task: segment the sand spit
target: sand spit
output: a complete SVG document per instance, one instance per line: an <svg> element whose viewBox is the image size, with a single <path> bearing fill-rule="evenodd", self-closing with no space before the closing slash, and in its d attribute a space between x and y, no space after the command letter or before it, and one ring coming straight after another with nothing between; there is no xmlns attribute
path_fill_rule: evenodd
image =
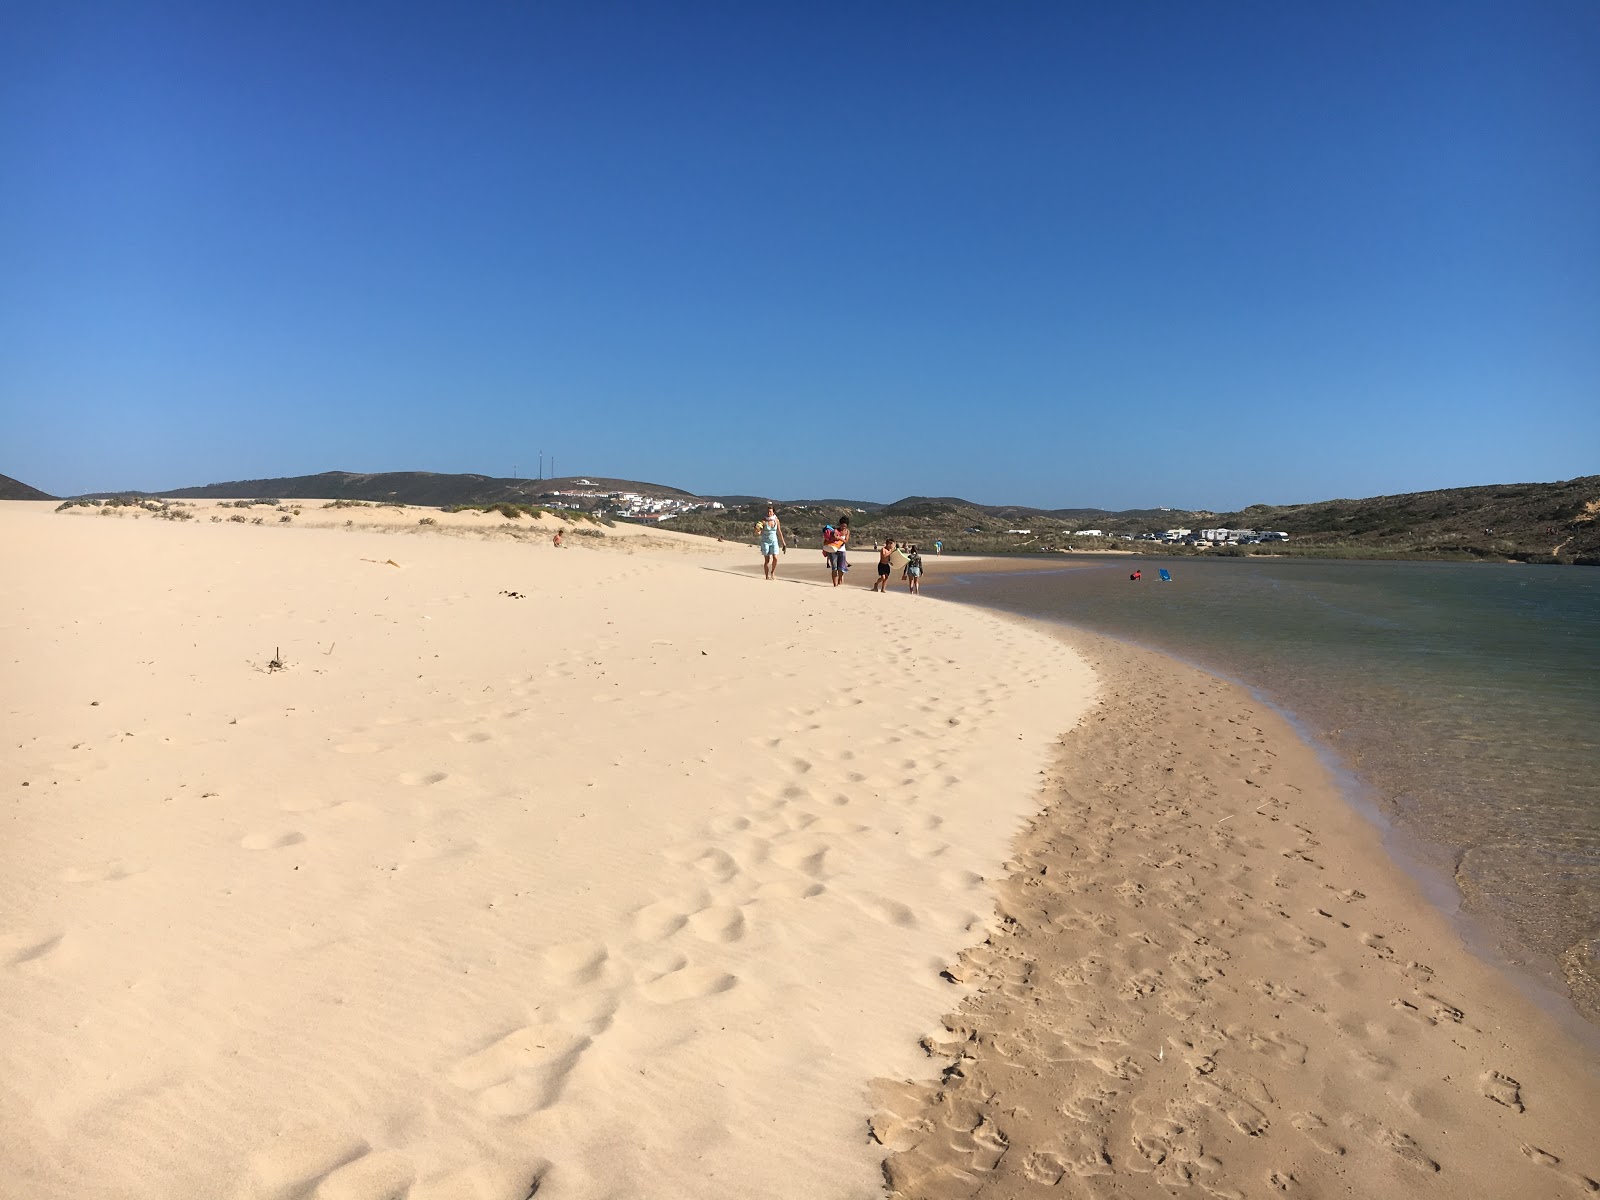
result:
<svg viewBox="0 0 1600 1200"><path fill-rule="evenodd" d="M1101 702L1063 743L1044 790L1049 806L1022 839L1001 893L1002 928L954 965L951 976L980 990L946 1017L947 1034L929 1044L943 1077L923 1084L880 1083L875 1133L892 1151L885 1168L895 1197L922 1198L1082 1196L1554 1198L1600 1193L1600 1068L1591 1039L1536 1005L1505 976L1465 951L1459 933L1386 858L1378 833L1340 799L1324 766L1283 720L1241 689L1157 655L1080 634L1067 635L1101 675Z"/></svg>
<svg viewBox="0 0 1600 1200"><path fill-rule="evenodd" d="M696 542L696 555L667 552L670 535L605 531L604 538L448 537L402 513L390 529L53 513L49 505L0 504L0 650L6 743L0 871L0 1195L19 1199L522 1200L539 1197L853 1198L880 1195L882 1149L866 1137L870 1079L912 1075L951 995L939 971L987 932L1011 839L1035 811L1038 773L1091 698L1093 677L1069 646L991 615L934 602L741 576L751 550ZM790 554L784 571L821 578L820 558Z"/></svg>

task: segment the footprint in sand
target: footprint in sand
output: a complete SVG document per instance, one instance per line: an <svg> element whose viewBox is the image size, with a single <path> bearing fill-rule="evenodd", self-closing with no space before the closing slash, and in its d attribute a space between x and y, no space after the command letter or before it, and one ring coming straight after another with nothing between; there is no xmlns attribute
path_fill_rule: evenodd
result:
<svg viewBox="0 0 1600 1200"><path fill-rule="evenodd" d="M1023 1163L1023 1173L1031 1181L1049 1187L1059 1184L1068 1170L1066 1162L1060 1155L1045 1151L1036 1151L1029 1154Z"/></svg>
<svg viewBox="0 0 1600 1200"><path fill-rule="evenodd" d="M1339 1156L1345 1154L1346 1147L1334 1137L1326 1121L1316 1113L1302 1112L1294 1115L1290 1118L1290 1124L1296 1129L1303 1133L1316 1149L1328 1155Z"/></svg>
<svg viewBox="0 0 1600 1200"><path fill-rule="evenodd" d="M641 985L651 984L671 974L684 970L690 962L685 954L666 946L642 948L629 954L635 982Z"/></svg>
<svg viewBox="0 0 1600 1200"><path fill-rule="evenodd" d="M590 1034L598 1035L608 1028L619 1006L619 1000L605 991L571 997L556 1008L556 1017L566 1025L585 1028Z"/></svg>
<svg viewBox="0 0 1600 1200"><path fill-rule="evenodd" d="M813 898L824 894L827 890L826 886L819 882L807 882L800 880L779 880L762 883L756 890L755 895L756 900L801 900Z"/></svg>
<svg viewBox="0 0 1600 1200"><path fill-rule="evenodd" d="M722 943L731 943L741 940L746 934L746 920L740 908L728 906L712 906L690 916L687 922L695 935L706 941Z"/></svg>
<svg viewBox="0 0 1600 1200"><path fill-rule="evenodd" d="M240 843L243 848L256 851L272 849L280 849L306 842L306 836L296 830L277 834L256 833L245 836Z"/></svg>
<svg viewBox="0 0 1600 1200"><path fill-rule="evenodd" d="M17 966L46 959L60 947L64 938L64 932L43 938L25 937L4 940L11 943L6 954L6 963L10 966Z"/></svg>
<svg viewBox="0 0 1600 1200"><path fill-rule="evenodd" d="M1427 1155L1410 1136L1403 1132L1389 1127L1370 1117L1362 1115L1351 1115L1346 1117L1344 1122L1347 1127L1363 1135L1380 1148L1390 1150L1401 1160L1426 1173L1438 1173L1441 1168L1439 1163Z"/></svg>
<svg viewBox="0 0 1600 1200"><path fill-rule="evenodd" d="M479 744L493 740L493 734L482 731L453 732L450 737L458 743Z"/></svg>
<svg viewBox="0 0 1600 1200"><path fill-rule="evenodd" d="M322 1178L359 1159L369 1151L368 1143L352 1135L326 1130L302 1130L284 1134L273 1139L271 1147L252 1156L248 1169L246 1194L280 1200L306 1195Z"/></svg>
<svg viewBox="0 0 1600 1200"><path fill-rule="evenodd" d="M648 942L660 942L666 940L688 924L690 917L681 905L669 900L656 902L645 906L634 913L630 920L630 931L637 940Z"/></svg>
<svg viewBox="0 0 1600 1200"><path fill-rule="evenodd" d="M781 866L817 879L826 878L826 857L830 849L826 843L814 838L791 838L772 846L771 859Z"/></svg>
<svg viewBox="0 0 1600 1200"><path fill-rule="evenodd" d="M544 951L542 957L545 964L553 974L571 983L592 983L599 979L609 958L608 952L604 946L598 943L586 941L575 941L552 946Z"/></svg>
<svg viewBox="0 0 1600 1200"><path fill-rule="evenodd" d="M310 1200L396 1200L417 1194L409 1190L416 1179L416 1170L405 1156L390 1150L366 1153L326 1174L317 1184Z"/></svg>
<svg viewBox="0 0 1600 1200"><path fill-rule="evenodd" d="M1519 1113L1526 1110L1520 1094L1520 1083L1515 1079L1496 1071L1490 1071L1480 1076L1480 1088L1484 1096L1495 1103Z"/></svg>
<svg viewBox="0 0 1600 1200"><path fill-rule="evenodd" d="M668 1004L705 997L727 991L737 985L736 976L709 968L685 966L642 985L639 992L647 999L657 1004Z"/></svg>
<svg viewBox="0 0 1600 1200"><path fill-rule="evenodd" d="M874 895L868 894L860 897L859 904L864 910L877 919L886 923L902 927L914 927L918 922L914 911L903 903Z"/></svg>
<svg viewBox="0 0 1600 1200"><path fill-rule="evenodd" d="M106 863L80 868L69 868L61 872L58 877L61 881L71 883L84 883L115 882L142 873L146 868L140 865L131 864L123 860L113 860Z"/></svg>
<svg viewBox="0 0 1600 1200"><path fill-rule="evenodd" d="M707 848L693 859L693 865L709 878L720 883L726 883L739 873L739 866L732 856L719 848Z"/></svg>
<svg viewBox="0 0 1600 1200"><path fill-rule="evenodd" d="M398 782L407 786L429 786L440 783L449 778L448 773L441 771L431 771L427 772L406 772L397 777Z"/></svg>
<svg viewBox="0 0 1600 1200"><path fill-rule="evenodd" d="M590 1037L540 1023L512 1031L485 1048L457 1062L447 1073L451 1085L477 1094L480 1109L488 1114L503 1116L523 1115L549 1107L558 1100L567 1077L591 1042Z"/></svg>

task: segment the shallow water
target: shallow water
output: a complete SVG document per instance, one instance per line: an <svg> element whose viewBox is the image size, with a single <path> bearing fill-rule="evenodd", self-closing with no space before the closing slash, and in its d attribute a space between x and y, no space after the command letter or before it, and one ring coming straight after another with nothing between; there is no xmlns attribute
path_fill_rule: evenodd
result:
<svg viewBox="0 0 1600 1200"><path fill-rule="evenodd" d="M949 599L1070 623L1160 649L1254 687L1324 743L1407 838L1407 848L1455 879L1467 909L1504 957L1564 983L1586 1016L1600 1017L1600 570L1491 564L1383 563L1248 559L1119 560L1070 570L959 577L940 590ZM1162 565L1175 575L1170 585L1154 579ZM1139 566L1147 577L1133 584L1127 574Z"/></svg>

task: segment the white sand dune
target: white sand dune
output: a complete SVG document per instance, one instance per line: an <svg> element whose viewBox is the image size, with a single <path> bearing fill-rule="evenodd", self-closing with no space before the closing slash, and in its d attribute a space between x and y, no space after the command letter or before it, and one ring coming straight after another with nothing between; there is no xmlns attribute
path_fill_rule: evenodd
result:
<svg viewBox="0 0 1600 1200"><path fill-rule="evenodd" d="M918 1043L958 995L938 972L993 919L991 890L1055 739L1090 703L1093 677L1073 650L1013 623L935 602L752 578L708 568L747 560L747 547L685 557L649 549L665 539L594 539L633 554L372 530L55 515L48 505L2 504L8 570L0 584L6 820L0 875L0 1196L24 1198L524 1200L528 1197L847 1197L879 1194L883 1149L867 1141L868 1080L925 1071ZM785 559L785 572L821 576L810 554Z"/></svg>

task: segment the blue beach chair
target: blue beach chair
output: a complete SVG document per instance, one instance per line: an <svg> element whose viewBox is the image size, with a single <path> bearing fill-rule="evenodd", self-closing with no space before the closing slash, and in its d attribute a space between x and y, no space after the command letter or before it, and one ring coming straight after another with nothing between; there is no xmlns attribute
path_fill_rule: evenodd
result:
<svg viewBox="0 0 1600 1200"><path fill-rule="evenodd" d="M1173 580L1169 570L1165 568L1161 568L1159 571L1159 577L1161 582L1170 582Z"/></svg>

